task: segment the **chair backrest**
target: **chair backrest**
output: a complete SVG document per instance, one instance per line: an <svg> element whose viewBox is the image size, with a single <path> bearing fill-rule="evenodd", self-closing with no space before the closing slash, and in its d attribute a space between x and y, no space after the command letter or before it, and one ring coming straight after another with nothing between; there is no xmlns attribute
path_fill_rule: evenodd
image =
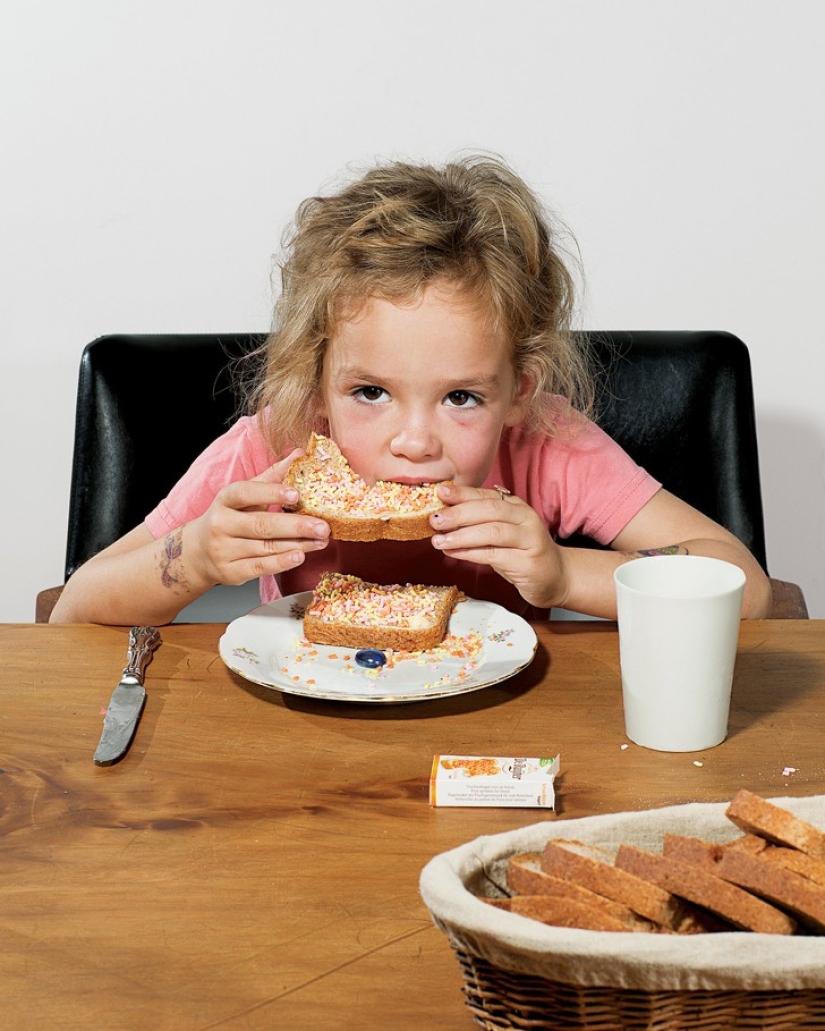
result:
<svg viewBox="0 0 825 1031"><path fill-rule="evenodd" d="M265 337L254 334L181 335L108 335L85 346L80 365L65 570L66 579L85 561L137 525L167 493L201 451L229 426L243 405L233 371L239 359L257 347Z"/></svg>
<svg viewBox="0 0 825 1031"><path fill-rule="evenodd" d="M664 487L724 526L742 540L767 572L767 562L751 368L747 346L731 333L712 331L626 331L587 334L595 361L600 368L598 423L641 465L663 483Z"/></svg>
<svg viewBox="0 0 825 1031"><path fill-rule="evenodd" d="M87 345L81 359L65 575L67 579L81 563L136 525L161 500L194 459L238 415L242 403L230 371L238 358L254 349L264 337L256 334L104 336ZM629 453L672 491L737 534L765 567L766 559L751 376L747 349L739 339L725 332L641 332L587 334L601 368L599 422Z"/></svg>

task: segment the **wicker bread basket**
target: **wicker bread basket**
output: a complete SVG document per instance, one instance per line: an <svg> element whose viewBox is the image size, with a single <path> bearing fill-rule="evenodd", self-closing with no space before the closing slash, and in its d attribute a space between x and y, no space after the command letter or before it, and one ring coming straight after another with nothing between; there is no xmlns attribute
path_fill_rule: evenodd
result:
<svg viewBox="0 0 825 1031"><path fill-rule="evenodd" d="M464 972L466 1002L483 1029L530 1029L534 1031L683 1031L825 1029L825 937L768 935L742 932L684 935L584 931L551 927L486 905L477 896L501 896L508 858L517 852L541 851L548 838L576 839L614 850L623 842L660 852L666 831L724 843L742 833L723 815L727 804L692 804L649 811L534 824L513 832L480 838L433 858L421 873L420 890L437 927L447 935ZM825 795L800 799L780 798L772 801L825 829Z"/></svg>

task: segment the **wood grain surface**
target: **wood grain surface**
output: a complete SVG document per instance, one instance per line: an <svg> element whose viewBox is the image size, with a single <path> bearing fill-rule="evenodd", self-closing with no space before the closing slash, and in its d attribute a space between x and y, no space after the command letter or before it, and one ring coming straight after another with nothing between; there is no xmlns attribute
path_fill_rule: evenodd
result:
<svg viewBox="0 0 825 1031"><path fill-rule="evenodd" d="M227 669L217 654L222 625L168 626L146 676L147 704L130 753L114 767L96 767L92 761L106 705L124 664L127 632L119 627L0 626L0 1016L12 1030L98 1028L108 1031L233 1031L355 1029L468 1031L475 1025L463 1002L460 971L446 940L434 927L417 891L419 871L433 855L471 839L538 821L728 798L742 786L769 796L825 793L825 621L750 622L742 625L729 739L705 753L666 754L628 744L623 729L616 629L611 623L557 623L538 626L539 648L532 666L507 682L467 695L431 702L381 707L313 701L254 686ZM434 754L562 755L555 816L539 809L430 809L427 779Z"/></svg>

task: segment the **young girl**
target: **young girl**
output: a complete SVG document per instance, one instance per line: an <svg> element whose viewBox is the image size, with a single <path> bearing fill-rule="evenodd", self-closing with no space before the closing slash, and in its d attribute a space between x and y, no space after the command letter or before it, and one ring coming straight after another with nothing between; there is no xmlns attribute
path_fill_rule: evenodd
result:
<svg viewBox="0 0 825 1031"><path fill-rule="evenodd" d="M557 606L597 616L615 617L614 568L653 551L717 556L739 565L747 574L743 616L760 618L769 612L770 584L753 556L725 529L667 492L585 416L591 398L587 365L570 332L573 286L551 226L527 185L501 162L473 157L441 168L395 163L377 168L332 196L311 198L300 207L282 271L282 290L253 409L199 457L168 497L140 525L85 564L69 580L52 615L53 622L164 623L213 585L260 579L263 601L314 587L322 571L344 571L377 582L456 584L471 597L494 601L531 617ZM413 484L450 480L439 492L446 508L431 517L433 538L418 542L345 543L331 540L325 521L282 510L297 499L282 479L314 429L332 437L361 477ZM610 549L577 549L556 543L578 531Z"/></svg>

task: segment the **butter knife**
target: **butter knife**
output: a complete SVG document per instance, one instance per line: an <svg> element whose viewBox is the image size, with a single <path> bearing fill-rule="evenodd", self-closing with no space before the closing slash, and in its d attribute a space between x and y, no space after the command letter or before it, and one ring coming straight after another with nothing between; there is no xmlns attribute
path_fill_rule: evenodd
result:
<svg viewBox="0 0 825 1031"><path fill-rule="evenodd" d="M93 758L97 765L109 765L120 759L128 750L144 705L146 694L143 684L146 667L151 659L153 651L162 641L156 628L149 626L133 627L130 631L126 665L122 672L121 679L112 696L105 716L102 734Z"/></svg>

